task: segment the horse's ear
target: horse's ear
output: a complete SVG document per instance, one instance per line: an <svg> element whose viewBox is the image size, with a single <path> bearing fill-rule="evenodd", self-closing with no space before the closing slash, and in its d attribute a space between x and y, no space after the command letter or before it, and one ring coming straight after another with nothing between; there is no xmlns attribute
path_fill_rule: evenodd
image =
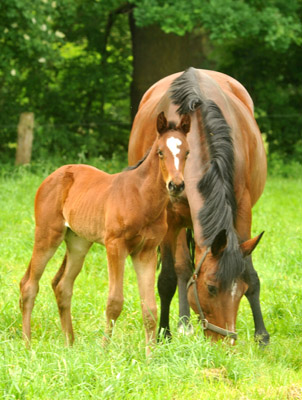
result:
<svg viewBox="0 0 302 400"><path fill-rule="evenodd" d="M245 257L251 254L258 244L264 233L264 230L262 233L254 238L248 240L242 243L240 246L243 256Z"/></svg>
<svg viewBox="0 0 302 400"><path fill-rule="evenodd" d="M223 251L227 244L227 239L226 230L224 229L217 234L212 244L211 245L211 251L214 257L216 257Z"/></svg>
<svg viewBox="0 0 302 400"><path fill-rule="evenodd" d="M157 120L157 130L159 134L163 134L163 133L167 132L168 128L168 123L163 111L158 115Z"/></svg>
<svg viewBox="0 0 302 400"><path fill-rule="evenodd" d="M191 122L191 118L189 114L186 114L182 116L180 123L180 128L181 132L185 134L186 135L190 130Z"/></svg>

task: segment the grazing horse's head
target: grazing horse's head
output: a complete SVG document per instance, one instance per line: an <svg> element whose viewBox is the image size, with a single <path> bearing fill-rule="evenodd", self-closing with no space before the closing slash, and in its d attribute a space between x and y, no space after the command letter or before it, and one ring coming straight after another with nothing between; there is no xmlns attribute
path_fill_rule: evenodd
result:
<svg viewBox="0 0 302 400"><path fill-rule="evenodd" d="M232 344L236 338L235 330L237 313L240 301L242 297L248 289L249 285L248 276L246 272L248 258L259 242L263 233L258 236L230 249L227 245L227 238L226 231L222 230L215 238L212 244L208 247L198 252L195 272L188 285L188 299L191 307L200 317L205 334L216 340L229 336ZM221 273L221 269L229 268L233 267L232 263L237 264L235 268L241 268L241 273L235 278L229 279L229 277ZM230 263L230 266L222 265L225 263Z"/></svg>
<svg viewBox="0 0 302 400"><path fill-rule="evenodd" d="M185 187L183 174L184 174L185 161L189 153L189 149L186 136L190 129L190 116L187 114L182 117L178 125L172 122L168 122L163 111L158 115L157 122L157 130L158 134L157 143L157 153L160 160L160 164L162 175L165 181L168 192L173 197L178 196L183 192Z"/></svg>

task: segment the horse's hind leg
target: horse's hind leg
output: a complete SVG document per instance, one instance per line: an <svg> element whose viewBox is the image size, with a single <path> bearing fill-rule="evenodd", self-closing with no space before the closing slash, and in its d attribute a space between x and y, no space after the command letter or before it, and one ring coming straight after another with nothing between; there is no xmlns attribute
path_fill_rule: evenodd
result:
<svg viewBox="0 0 302 400"><path fill-rule="evenodd" d="M35 242L32 257L26 272L20 283L20 305L22 316L23 338L28 342L31 340L31 334L30 323L32 310L34 306L35 299L39 289L39 281L48 262L54 254L63 239L63 232L54 231L50 229L44 229L36 228L35 237Z"/></svg>
<svg viewBox="0 0 302 400"><path fill-rule="evenodd" d="M65 238L67 249L62 265L52 281L52 286L56 297L61 323L62 329L65 335L66 340L66 344L72 344L74 340L74 336L71 317L71 301L74 282L82 268L85 257L92 243L84 239L77 236L72 231L68 230Z"/></svg>
<svg viewBox="0 0 302 400"><path fill-rule="evenodd" d="M258 275L255 269L254 269L251 256L249 256L247 260L248 267L249 281L249 288L245 295L246 295L251 307L253 315L255 327L255 337L256 341L258 341L260 345L267 345L269 342L269 334L265 327L261 310L260 301L260 283Z"/></svg>

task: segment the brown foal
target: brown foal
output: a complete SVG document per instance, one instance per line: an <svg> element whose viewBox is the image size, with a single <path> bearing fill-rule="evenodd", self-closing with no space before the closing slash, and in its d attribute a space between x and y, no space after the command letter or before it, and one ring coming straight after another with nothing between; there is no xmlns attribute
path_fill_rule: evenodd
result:
<svg viewBox="0 0 302 400"><path fill-rule="evenodd" d="M71 301L74 282L82 267L86 255L93 242L100 243L106 246L109 277L109 293L106 311L107 320L105 342L111 337L114 323L121 313L123 302L123 281L125 258L131 255L137 277L146 336L147 354L149 350L148 344L154 341L157 319L157 309L154 288L157 256L155 251L167 232L166 209L170 196L174 197L180 195L184 189L183 173L188 151L186 135L190 128L190 119L188 115L183 116L178 126L172 122L167 122L163 112L157 118L157 137L148 155L134 167L119 173L111 175L87 165L67 165L60 168L47 177L38 189L35 200L35 216L36 222L34 247L32 257L27 270L20 283L21 295L20 299L23 321L23 337L29 343L31 336L30 321L35 299L39 288L39 281L47 264L63 240L66 242L66 252L62 265L52 281L52 286L56 297L63 331L66 337L67 344L72 344L74 340L71 316Z"/></svg>

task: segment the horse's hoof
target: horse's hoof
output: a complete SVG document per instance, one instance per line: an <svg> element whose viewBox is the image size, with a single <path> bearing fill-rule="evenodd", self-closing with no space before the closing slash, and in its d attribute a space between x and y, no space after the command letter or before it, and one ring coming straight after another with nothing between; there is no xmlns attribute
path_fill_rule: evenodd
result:
<svg viewBox="0 0 302 400"><path fill-rule="evenodd" d="M158 332L157 338L157 342L159 343L165 341L166 341L170 342L172 339L172 335L170 329L168 329L160 328Z"/></svg>
<svg viewBox="0 0 302 400"><path fill-rule="evenodd" d="M182 334L187 336L192 335L194 334L194 330L193 326L189 323L188 324L184 324L180 322L177 329L178 333Z"/></svg>
<svg viewBox="0 0 302 400"><path fill-rule="evenodd" d="M261 348L265 348L268 345L270 340L270 336L268 332L263 332L265 333L259 333L255 334L255 340L258 344L260 349Z"/></svg>

